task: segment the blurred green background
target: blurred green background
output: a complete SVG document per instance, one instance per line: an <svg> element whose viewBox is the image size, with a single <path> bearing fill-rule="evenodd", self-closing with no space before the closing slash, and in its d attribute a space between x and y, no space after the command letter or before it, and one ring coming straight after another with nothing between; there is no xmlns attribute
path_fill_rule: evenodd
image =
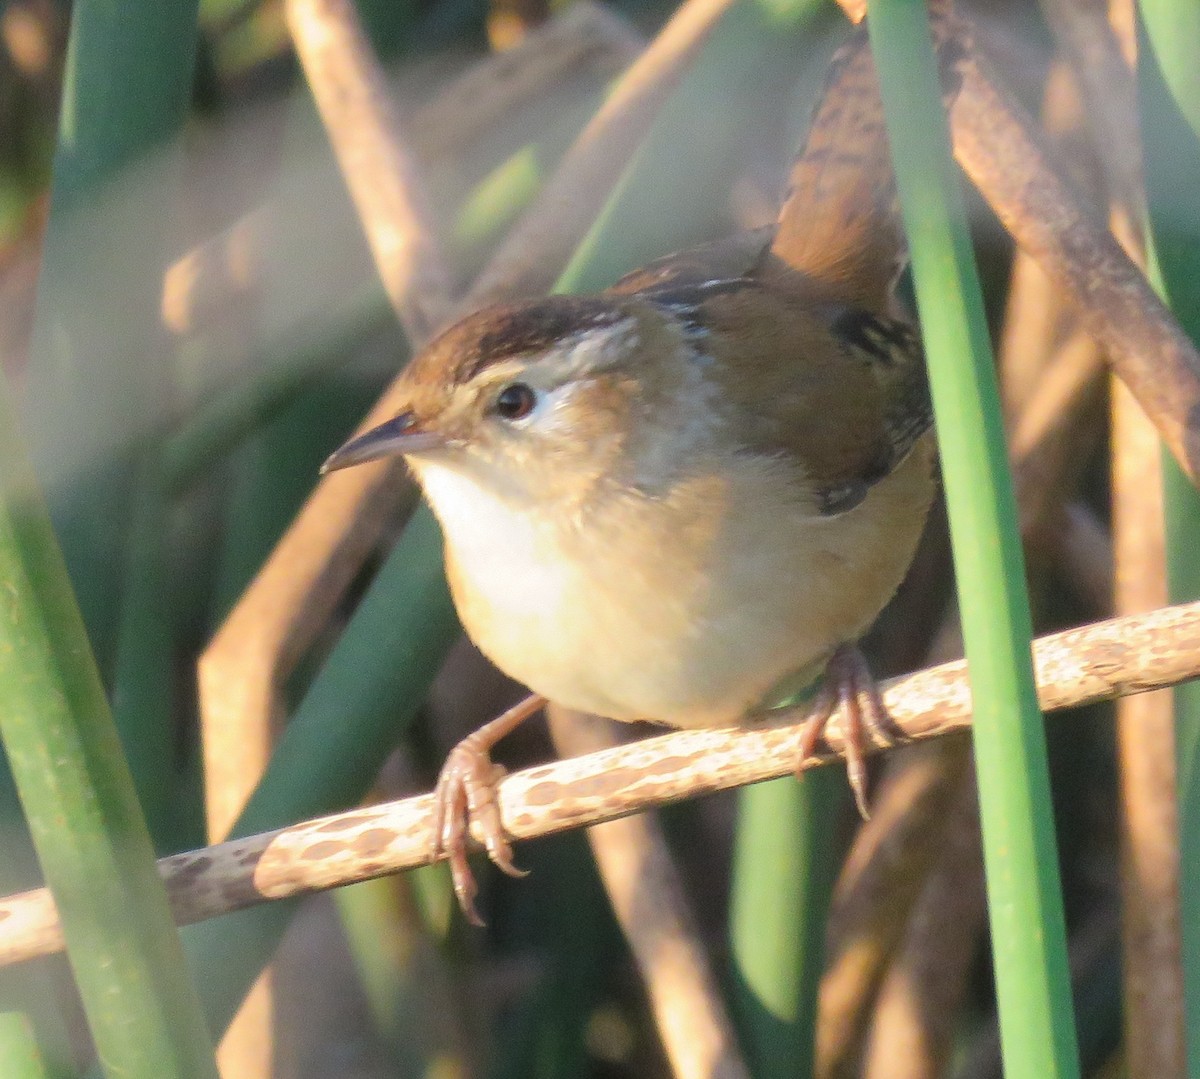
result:
<svg viewBox="0 0 1200 1079"><path fill-rule="evenodd" d="M75 898L64 912L71 963L61 956L0 969L0 1076L135 1075L215 1075L210 1035L220 1036L263 965L274 956L273 1015L242 1055L221 1060L225 1079L658 1077L672 1074L634 965L580 832L523 845L516 854L530 878L510 881L479 861L486 931L462 923L441 866L196 925L174 937L148 858L205 844L206 812L195 672L199 656L315 485L320 462L350 432L410 352L382 294L358 220L293 53L280 1L9 0L0 9L0 348L11 401L0 452L7 504L0 530L0 572L13 598L0 651L0 731L13 768L0 770L0 893L51 883ZM861 826L835 769L670 808L661 815L753 1077L976 1078L1002 1074L971 767L964 739L891 753L875 766L875 819ZM274 756L234 830L245 835L377 797L428 791L449 747L520 694L461 640L440 573L437 528L422 510L395 514L380 549L281 691L286 719ZM847 22L826 0L737 0L667 103L569 270L571 288L597 288L656 255L772 219L785 172ZM674 9L656 0L614 0L604 6L620 28L484 124L435 110L448 92L499 49L539 49L539 28L572 10L531 0L359 0L357 12L389 76L457 283L467 286L611 88L638 37L649 40ZM1045 285L1022 280L1004 231L969 188L966 201L1016 477L1035 631L1092 621L1111 613L1113 442L1099 357L1059 393L1076 321ZM1096 706L1056 718L1047 726L1053 801L1038 808L1057 834L1081 1074L1109 1078L1130 1074L1130 1014L1122 1005L1120 824L1113 708ZM1193 0L1144 2L1135 85L1145 154L1146 207L1159 286L1194 335L1200 228L1193 192L1200 122L1200 22ZM1104 118L1063 28L1098 5L1009 0L966 5L982 41L1098 213L1109 212ZM944 513L939 506L909 579L866 644L881 676L962 653ZM1196 701L1182 692L1178 724L1185 975L1200 971L1191 776ZM1172 598L1196 595L1195 494L1166 466ZM498 754L512 768L553 754L541 724L529 725ZM1189 1027L1200 1031L1200 989L1189 994ZM1161 563L1123 569L1161 582Z"/></svg>

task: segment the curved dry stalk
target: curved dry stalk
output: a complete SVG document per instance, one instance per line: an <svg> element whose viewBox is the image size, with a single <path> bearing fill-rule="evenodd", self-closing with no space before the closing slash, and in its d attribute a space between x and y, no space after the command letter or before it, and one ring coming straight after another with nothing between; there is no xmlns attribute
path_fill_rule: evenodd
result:
<svg viewBox="0 0 1200 1079"><path fill-rule="evenodd" d="M678 731L581 757L526 769L505 777L498 788L502 819L508 835L519 840L597 824L671 802L793 773L796 750L805 728L802 716L799 722L745 729ZM428 794L330 816L159 860L178 923L187 924L270 900L299 896L430 862L434 799ZM1199 601L1140 615L1105 621L1037 639L1033 651L1041 708L1048 712L1166 687L1200 676L1200 605ZM963 660L888 681L882 693L895 730L878 749L968 729L971 715L970 691ZM38 890L0 902L0 966L62 949L62 939L50 893ZM842 759L843 744L836 730L828 733L829 746L813 757L810 766Z"/></svg>
<svg viewBox="0 0 1200 1079"><path fill-rule="evenodd" d="M985 925L986 907L978 813L978 799L969 758L957 780L937 862L915 905L901 947L878 992L871 1030L866 1042L862 1071L864 1079L935 1079L943 1074L951 1053L966 991L971 963Z"/></svg>
<svg viewBox="0 0 1200 1079"><path fill-rule="evenodd" d="M1195 482L1200 476L1200 430L1188 420L1200 412L1200 354L1103 223L1055 172L1040 149L1033 123L1002 86L989 62L972 45L969 33L963 33L964 58L957 68L963 84L949 111L956 157L1019 245L1036 258L1048 277L1069 296L1118 376L1131 389L1187 475Z"/></svg>
<svg viewBox="0 0 1200 1079"><path fill-rule="evenodd" d="M646 43L626 20L593 0L577 0L556 17L526 35L518 45L481 60L414 113L408 126L417 149L429 160L452 157L502 120L516 105L531 98L581 68L594 68L603 78L634 62Z"/></svg>
<svg viewBox="0 0 1200 1079"><path fill-rule="evenodd" d="M286 0L286 20L297 53L360 220L388 298L410 340L425 340L445 320L452 297L450 274L436 238L420 175L391 99L387 82L362 28L351 0Z"/></svg>
<svg viewBox="0 0 1200 1079"><path fill-rule="evenodd" d="M749 1072L742 1059L718 983L693 920L691 907L661 826L653 814L620 818L588 829L587 836L610 902L640 971L663 1048L676 1079L749 1079ZM610 722L550 705L546 710L556 750L564 757L615 747Z"/></svg>
<svg viewBox="0 0 1200 1079"><path fill-rule="evenodd" d="M1126 1052L1130 1075L1172 1077L1186 1074L1184 994L1180 916L1178 824L1174 700L1169 690L1119 700L1116 731L1119 763L1122 969L1125 991ZM1114 380L1112 402L1113 433L1112 472L1113 529L1115 560L1115 610L1131 614L1165 602L1167 593L1161 457L1158 436L1126 388Z"/></svg>
<svg viewBox="0 0 1200 1079"><path fill-rule="evenodd" d="M945 2L930 6L935 26L958 37L959 55L953 69L961 83L948 112L955 157L1018 245L1034 258L1050 280L1068 296L1118 376L1129 387L1192 483L1200 482L1200 426L1189 421L1200 412L1200 354L1103 222L1057 173L1042 148L1035 124L1009 91L975 41L970 24L960 18L950 20ZM839 0L854 22L861 18L865 5L861 0Z"/></svg>
<svg viewBox="0 0 1200 1079"><path fill-rule="evenodd" d="M826 966L820 986L815 1075L824 1079L858 1074L858 1048L871 1017L869 1006L892 954L906 930L911 909L925 885L927 874L941 852L956 785L954 778L970 768L970 744L960 738L931 745L922 756L895 763L901 766L885 776L873 801L871 818L860 830L836 884L827 931Z"/></svg>
<svg viewBox="0 0 1200 1079"><path fill-rule="evenodd" d="M686 0L639 58L635 61L568 151L532 207L514 227L472 288L466 310L515 294L537 294L550 287L578 241L592 223L665 100L689 66L733 0Z"/></svg>

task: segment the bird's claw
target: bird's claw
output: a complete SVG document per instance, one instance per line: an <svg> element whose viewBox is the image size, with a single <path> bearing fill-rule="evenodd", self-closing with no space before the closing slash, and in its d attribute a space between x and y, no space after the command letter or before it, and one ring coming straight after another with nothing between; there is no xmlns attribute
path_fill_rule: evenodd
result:
<svg viewBox="0 0 1200 1079"><path fill-rule="evenodd" d="M867 734L884 738L891 721L877 685L860 651L855 646L845 645L836 650L828 662L822 682L800 740L797 769L798 774L812 755L833 717L837 714L844 748L847 776L860 815L866 821L870 816L867 804L868 789L866 759Z"/></svg>
<svg viewBox="0 0 1200 1079"><path fill-rule="evenodd" d="M434 793L435 807L433 850L435 857L445 856L449 862L455 894L467 920L478 927L484 924L474 902L478 887L468 862L468 845L471 823L475 822L489 859L508 875L519 877L527 874L514 864L512 847L504 831L500 814L497 785L505 773L503 768L493 763L486 748L474 744L469 736L452 750L440 772Z"/></svg>
<svg viewBox="0 0 1200 1079"><path fill-rule="evenodd" d="M528 874L514 865L512 848L504 829L500 812L498 785L505 772L490 759L490 748L497 740L542 706L541 698L530 697L453 747L439 774L434 793L434 816L431 845L434 859L445 857L449 863L456 897L467 920L478 927L484 924L474 902L478 888L468 862L468 846L472 821L476 825L486 851L492 862L509 876L522 877Z"/></svg>

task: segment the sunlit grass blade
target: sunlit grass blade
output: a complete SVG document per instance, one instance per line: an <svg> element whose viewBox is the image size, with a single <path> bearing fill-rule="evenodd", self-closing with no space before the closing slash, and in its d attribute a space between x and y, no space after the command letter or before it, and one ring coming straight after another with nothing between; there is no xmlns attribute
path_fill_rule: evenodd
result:
<svg viewBox="0 0 1200 1079"><path fill-rule="evenodd" d="M1200 170L1200 70L1195 63L1200 44L1200 7L1190 0L1142 0L1139 6L1139 91L1150 230L1151 260L1156 284L1193 340L1200 341L1200 214L1196 207L1194 185ZM1179 818L1180 894L1188 1074L1200 1077L1200 748L1200 683L1193 682L1176 688ZM1200 596L1200 497L1169 455L1164 452L1164 495L1170 595L1173 603Z"/></svg>
<svg viewBox="0 0 1200 1079"><path fill-rule="evenodd" d="M0 404L0 477L3 481L0 509L0 576L5 582L7 600L0 614L0 695L0 731L46 880L55 894L70 958L100 1057L112 1074L126 1077L217 1077L210 1041L182 956L149 839L57 544L8 411Z"/></svg>
<svg viewBox="0 0 1200 1079"><path fill-rule="evenodd" d="M1003 1053L1008 1075L1068 1078L1078 1073L1044 729L1036 698L1030 651L1031 622L991 351L966 219L952 157L925 5L922 0L871 0L868 25L879 71L930 372L974 705L974 744L979 782L990 917Z"/></svg>

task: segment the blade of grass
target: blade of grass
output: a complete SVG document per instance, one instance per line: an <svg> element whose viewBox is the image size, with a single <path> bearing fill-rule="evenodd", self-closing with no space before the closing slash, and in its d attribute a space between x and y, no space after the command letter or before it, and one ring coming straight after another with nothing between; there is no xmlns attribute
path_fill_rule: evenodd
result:
<svg viewBox="0 0 1200 1079"><path fill-rule="evenodd" d="M588 1019L603 1000L606 987L612 985L613 969L626 952L596 871L594 860L581 832L526 847L521 864L532 873L513 900L500 931L505 944L516 953L526 948L545 957L543 976L520 1001L483 1073L489 1079L574 1079L595 1068L588 1049Z"/></svg>
<svg viewBox="0 0 1200 1079"><path fill-rule="evenodd" d="M120 566L131 501L133 458L140 438L163 412L166 396L164 364L147 363L155 339L164 242L174 194L173 160L163 147L182 125L190 98L196 38L197 0L166 4L151 0L80 0L73 8L51 198L31 348L26 401L31 452L102 671L107 674L114 644Z"/></svg>
<svg viewBox="0 0 1200 1079"><path fill-rule="evenodd" d="M1200 49L1200 8L1187 0L1140 0L1138 57L1139 94L1150 227L1148 239L1152 279L1193 341L1200 341L1200 222L1191 193L1200 163L1200 73L1195 64L1196 50ZM1193 682L1175 689L1178 766L1180 892L1188 1074L1200 1077L1200 783L1200 683ZM1170 456L1164 453L1164 499L1169 587L1172 600L1200 596L1200 557L1196 553L1200 530L1200 497Z"/></svg>
<svg viewBox="0 0 1200 1079"><path fill-rule="evenodd" d="M365 796L379 768L412 719L458 630L440 564L441 537L430 513L418 509L321 671L316 677L276 747L264 778L231 833L245 835L352 804ZM183 936L214 1030L222 1030L274 948L295 907L290 903L278 903L186 929Z"/></svg>
<svg viewBox="0 0 1200 1079"><path fill-rule="evenodd" d="M0 1013L0 1073L7 1079L49 1079L49 1074L39 1050L29 1021L22 1013L14 1012Z"/></svg>
<svg viewBox="0 0 1200 1079"><path fill-rule="evenodd" d="M832 769L807 773L799 780L790 776L740 790L732 876L730 923L733 975L731 1008L745 1054L755 1079L812 1075L818 986L823 966L825 924L839 857L830 822L844 801L844 777Z"/></svg>
<svg viewBox="0 0 1200 1079"><path fill-rule="evenodd" d="M975 712L974 733L996 981L1005 1067L1011 1075L1067 1078L1079 1075L1066 956L1065 935L1043 723L1035 692L1030 649L1031 624L1014 499L1006 459L998 397L984 311L943 110L937 68L923 0L871 0L869 28L878 66L930 371Z"/></svg>
<svg viewBox="0 0 1200 1079"><path fill-rule="evenodd" d="M5 402L0 402L0 477L3 481L3 503L0 507L0 575L8 599L0 613L0 688L6 704L0 712L0 731L45 876L56 897L73 968L101 1060L111 1074L125 1077L217 1077L210 1040L186 971L149 840L57 544Z"/></svg>
<svg viewBox="0 0 1200 1079"><path fill-rule="evenodd" d="M463 1075L469 1074L463 1013L470 1006L463 1000L449 963L420 919L406 879L391 877L365 882L333 893L341 923L375 1030L402 1075L428 1075L441 1068Z"/></svg>
<svg viewBox="0 0 1200 1079"><path fill-rule="evenodd" d="M172 844L179 833L176 823L179 808L175 786L175 750L173 642L175 626L171 600L168 530L169 506L150 462L144 463L135 482L127 544L121 617L119 621L113 676L113 712L142 810L159 854L178 848Z"/></svg>

